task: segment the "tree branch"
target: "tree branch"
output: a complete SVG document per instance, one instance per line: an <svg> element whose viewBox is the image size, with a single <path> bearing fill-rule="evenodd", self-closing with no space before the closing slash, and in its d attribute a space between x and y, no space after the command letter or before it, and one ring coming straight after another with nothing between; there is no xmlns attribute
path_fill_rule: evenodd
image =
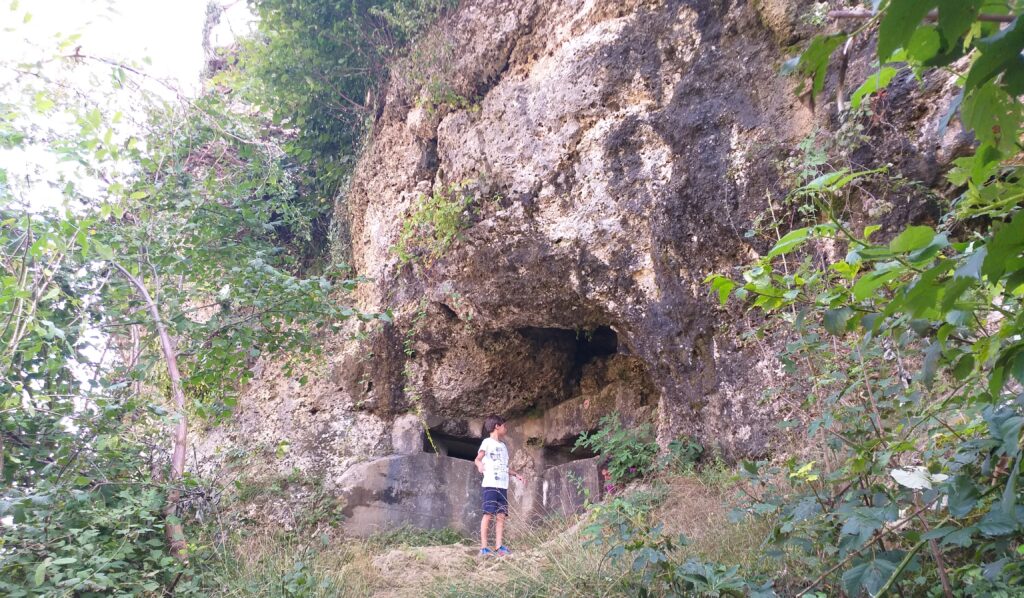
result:
<svg viewBox="0 0 1024 598"><path fill-rule="evenodd" d="M171 554L180 561L187 563L188 559L187 548L183 526L180 521L173 520L180 497L180 490L176 484L183 478L187 441L187 415L185 409L185 400L174 346L161 318L158 307L152 298L143 282L115 261L109 261L135 289L146 304L157 332L169 375L173 400L177 418L172 443L171 471L169 480L170 484L164 509L166 535Z"/></svg>

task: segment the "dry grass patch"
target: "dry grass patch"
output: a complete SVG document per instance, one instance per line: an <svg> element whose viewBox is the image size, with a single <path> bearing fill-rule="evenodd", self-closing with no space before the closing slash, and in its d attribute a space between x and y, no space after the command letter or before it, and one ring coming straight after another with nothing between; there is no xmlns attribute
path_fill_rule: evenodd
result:
<svg viewBox="0 0 1024 598"><path fill-rule="evenodd" d="M631 595L625 582L630 574L628 562L614 562L605 556L609 546L592 546L585 530L592 520L591 514L548 520L534 525L513 513L506 527L507 542L513 549L513 556L479 558L476 540L459 538L450 531L397 530L364 540L340 539L327 542L264 533L234 538L223 576L232 582L213 596L320 596L393 598L448 597L468 598L488 596L590 598ZM764 558L761 546L770 526L765 522L751 519L735 524L728 521L736 484L723 468L707 472L666 475L634 485L618 497L643 506L652 522L662 522L668 534L684 534L691 542L672 555L680 563L692 557L705 561L739 566L744 575L777 577L772 570L781 567L774 559ZM299 581L303 591L289 594L285 587Z"/></svg>

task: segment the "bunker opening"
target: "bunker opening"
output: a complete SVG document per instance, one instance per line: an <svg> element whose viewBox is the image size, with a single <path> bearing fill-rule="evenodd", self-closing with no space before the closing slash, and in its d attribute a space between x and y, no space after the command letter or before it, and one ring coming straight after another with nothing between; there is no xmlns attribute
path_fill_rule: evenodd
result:
<svg viewBox="0 0 1024 598"><path fill-rule="evenodd" d="M576 442L581 435L572 438L569 442L565 443L545 445L543 448L543 461L546 468L554 467L575 461L590 459L599 455L587 447L575 447Z"/></svg>
<svg viewBox="0 0 1024 598"><path fill-rule="evenodd" d="M423 437L423 452L439 454L453 458L471 461L476 459L481 440L476 438L458 436L431 429L429 436L424 432Z"/></svg>

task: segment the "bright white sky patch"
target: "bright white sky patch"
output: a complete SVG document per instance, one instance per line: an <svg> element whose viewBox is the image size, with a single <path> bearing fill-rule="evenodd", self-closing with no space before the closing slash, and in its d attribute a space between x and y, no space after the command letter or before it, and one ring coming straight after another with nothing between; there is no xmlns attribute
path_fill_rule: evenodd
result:
<svg viewBox="0 0 1024 598"><path fill-rule="evenodd" d="M95 60L80 62L64 60L60 56L82 55L138 68L147 78L131 77L135 83L173 103L177 95L194 96L201 90L200 75L204 66L203 33L209 0L0 0L0 44L4 65L0 70L0 99L24 105L24 118L55 131L73 130L75 126L67 113L33 114L24 103L31 103L31 96L19 95L23 85L9 86L16 79L34 88L42 84L31 76L17 72L35 69L28 67L15 67L18 63L33 64L43 61L40 72L93 96L93 101L106 111L123 113L125 122L113 137L118 144L133 131L131 122L144 119L146 107L132 91L112 95L111 67ZM62 163L42 145L27 145L10 150L0 150L0 161L11 174L27 181L26 174L38 182L28 185L23 194L34 207L57 206L62 202L60 187L43 183L60 175L76 181L80 188L99 182L69 171L75 163ZM226 45L251 31L255 22L244 0L215 0L223 9L219 25L212 32L211 41L214 46Z"/></svg>
<svg viewBox="0 0 1024 598"><path fill-rule="evenodd" d="M7 30L0 37L5 56L26 60L38 59L40 50L51 51L57 38L75 34L82 36L75 42L84 54L135 63L148 59L152 62L144 67L147 74L171 82L188 94L194 94L199 88L199 75L203 66L202 31L206 16L208 0L19 0L15 12L7 10L8 6L0 4L0 29ZM247 33L252 19L243 0L219 2L228 9L222 18L222 24L214 32L214 46L229 43L235 36ZM20 43L18 38L30 40L31 45Z"/></svg>

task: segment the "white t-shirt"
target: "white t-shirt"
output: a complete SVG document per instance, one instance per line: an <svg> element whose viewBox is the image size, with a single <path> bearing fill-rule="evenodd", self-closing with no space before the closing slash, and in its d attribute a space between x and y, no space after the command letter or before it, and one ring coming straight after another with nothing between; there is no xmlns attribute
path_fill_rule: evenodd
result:
<svg viewBox="0 0 1024 598"><path fill-rule="evenodd" d="M485 453L482 461L484 468L482 487L507 489L509 484L508 469L508 452L505 444L487 436L483 441L479 449Z"/></svg>

